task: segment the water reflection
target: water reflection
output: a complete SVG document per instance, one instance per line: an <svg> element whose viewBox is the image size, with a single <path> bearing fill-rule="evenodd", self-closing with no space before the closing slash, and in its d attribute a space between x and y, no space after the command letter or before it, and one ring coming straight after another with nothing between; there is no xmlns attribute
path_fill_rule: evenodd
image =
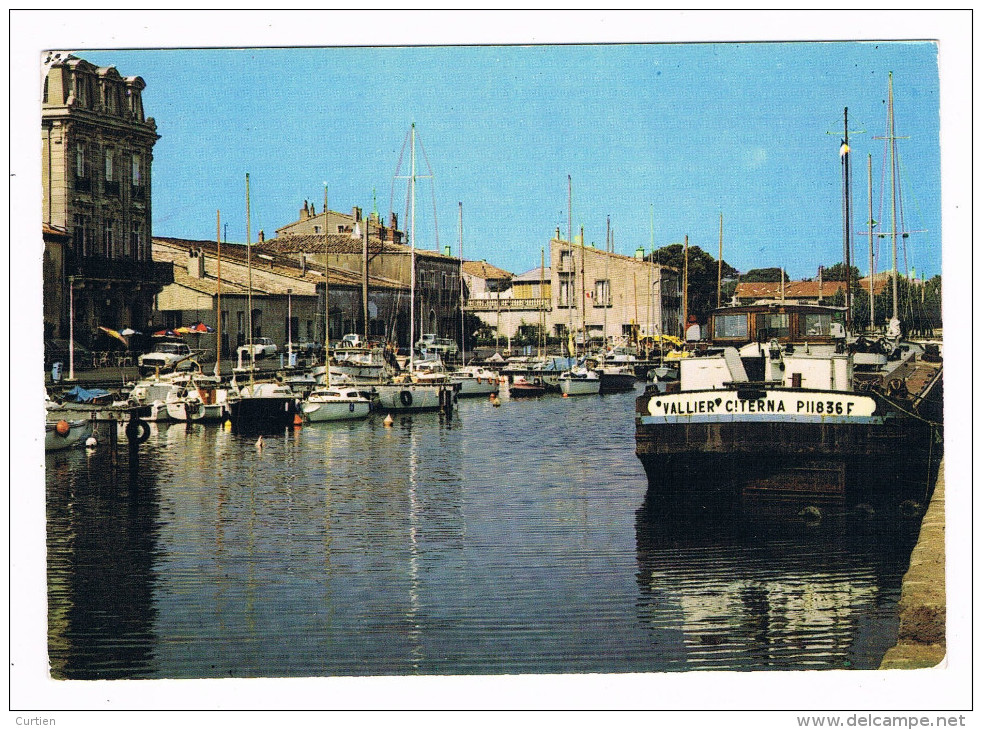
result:
<svg viewBox="0 0 982 730"><path fill-rule="evenodd" d="M50 650L53 676L73 678L208 677L678 671L691 669L874 666L895 624L895 602L915 531L903 525L752 523L718 514L693 517L644 500L647 484L634 450L631 394L585 399L547 398L529 402L465 402L451 419L436 413L403 415L387 428L381 418L289 428L258 440L201 424L155 424L132 460L124 448L114 471L106 451L54 453L47 458Z"/></svg>
<svg viewBox="0 0 982 730"><path fill-rule="evenodd" d="M672 669L808 669L875 668L895 639L895 605L899 596L900 578L917 534L917 521L842 515L812 525L797 519L759 519L738 508L687 510L663 502L646 501L636 519L640 621L663 642Z"/></svg>
<svg viewBox="0 0 982 730"><path fill-rule="evenodd" d="M152 668L156 611L153 599L155 583L152 566L158 540L156 482L139 471L137 459L124 458L114 467L106 453L72 450L49 455L45 463L48 470L48 621L49 659L52 678L105 679L148 676Z"/></svg>

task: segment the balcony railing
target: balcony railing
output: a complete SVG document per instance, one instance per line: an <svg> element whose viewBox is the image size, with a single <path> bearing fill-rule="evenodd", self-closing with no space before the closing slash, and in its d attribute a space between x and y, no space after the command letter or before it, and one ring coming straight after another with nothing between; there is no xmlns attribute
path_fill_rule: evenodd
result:
<svg viewBox="0 0 982 730"><path fill-rule="evenodd" d="M505 311L550 311L552 307L549 298L504 298L498 299L492 298L490 299L472 299L467 301L464 307L466 311L480 311L484 312Z"/></svg>
<svg viewBox="0 0 982 730"><path fill-rule="evenodd" d="M141 185L131 185L131 191L132 199L136 201L143 201L146 196L146 190L145 186Z"/></svg>
<svg viewBox="0 0 982 730"><path fill-rule="evenodd" d="M119 195L120 191L120 185L118 181L110 181L106 180L108 181L104 181L104 194L109 195Z"/></svg>
<svg viewBox="0 0 982 730"><path fill-rule="evenodd" d="M164 285L174 283L172 262L138 261L127 259L110 259L98 256L76 258L75 265L68 270L68 275L89 279L135 283L146 283L158 285Z"/></svg>
<svg viewBox="0 0 982 730"><path fill-rule="evenodd" d="M76 178L74 182L74 189L79 192L85 192L87 193L91 191L91 178Z"/></svg>

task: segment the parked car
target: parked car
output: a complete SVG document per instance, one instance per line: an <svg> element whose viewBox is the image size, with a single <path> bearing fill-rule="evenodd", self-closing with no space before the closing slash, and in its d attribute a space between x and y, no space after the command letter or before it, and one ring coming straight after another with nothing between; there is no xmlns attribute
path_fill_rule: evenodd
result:
<svg viewBox="0 0 982 730"><path fill-rule="evenodd" d="M151 351L139 356L138 360L139 372L144 375L159 369L162 372L173 368L178 369L190 369L194 367L192 360L194 353L186 342L180 340L165 339L155 342Z"/></svg>
<svg viewBox="0 0 982 730"><path fill-rule="evenodd" d="M239 347L237 351L244 358L250 358L250 349L255 358L258 359L271 356L276 354L278 350L277 345L269 338L260 337L253 340L251 344L246 344Z"/></svg>
<svg viewBox="0 0 982 730"><path fill-rule="evenodd" d="M307 342L293 343L292 348L294 352L301 356L308 357L319 357L323 356L324 350L323 344L314 341Z"/></svg>
<svg viewBox="0 0 982 730"><path fill-rule="evenodd" d="M416 344L416 348L422 352L434 352L452 356L457 354L458 348L454 340L447 338L440 338L435 334L422 334L420 339Z"/></svg>

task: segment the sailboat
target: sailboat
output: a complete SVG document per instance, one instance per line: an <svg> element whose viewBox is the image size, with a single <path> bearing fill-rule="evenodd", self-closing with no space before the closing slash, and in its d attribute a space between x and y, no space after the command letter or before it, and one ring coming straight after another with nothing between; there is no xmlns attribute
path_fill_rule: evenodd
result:
<svg viewBox="0 0 982 730"><path fill-rule="evenodd" d="M251 244L249 185L249 173L246 177L246 222L248 281L248 348L250 359L247 383L240 386L236 379L243 369L238 367L233 375L232 386L227 397L228 410L233 431L244 433L276 431L293 425L298 422L299 414L297 397L289 386L275 381L257 381L255 375L255 351L253 346Z"/></svg>
<svg viewBox="0 0 982 730"><path fill-rule="evenodd" d="M410 131L410 152L411 166L409 179L411 206L410 253L410 318L409 359L407 372L396 376L391 381L373 386L378 403L379 408L386 411L420 411L446 409L452 408L455 395L455 386L451 384L417 382L413 377L415 361L414 357L416 292L415 199L416 173L416 130L413 122Z"/></svg>
<svg viewBox="0 0 982 730"><path fill-rule="evenodd" d="M328 422L366 418L370 414L371 401L352 385L342 385L340 381L350 380L346 375L335 376L336 383L332 383L332 374L330 350L328 346L325 351L324 385L313 389L301 404L301 410L305 419L310 422ZM329 268L329 228L325 223L325 264L324 268L325 284L325 342L330 343L329 310L330 277ZM325 195L324 208L326 222L328 214L327 187L325 183Z"/></svg>
<svg viewBox="0 0 982 730"><path fill-rule="evenodd" d="M680 380L662 393L650 385L636 403L636 453L647 473L650 495L688 500L752 499L756 504L767 503L773 511L786 513L807 506L833 510L868 505L893 511L904 505L925 504L930 496L943 445L941 358L923 346L901 339L899 323L875 343L850 336L845 308L781 303L719 308L710 313L706 356L680 359ZM896 157L891 76L888 127L890 163L896 170ZM845 213L850 150L845 141L840 148ZM892 196L896 201L896 179L891 175Z"/></svg>

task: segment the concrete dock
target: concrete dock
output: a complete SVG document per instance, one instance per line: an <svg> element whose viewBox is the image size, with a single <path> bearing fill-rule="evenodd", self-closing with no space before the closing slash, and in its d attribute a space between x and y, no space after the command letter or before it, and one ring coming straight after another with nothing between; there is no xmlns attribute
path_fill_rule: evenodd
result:
<svg viewBox="0 0 982 730"><path fill-rule="evenodd" d="M909 567L904 577L899 605L900 620L897 645L888 651L880 665L880 669L912 669L932 667L944 660L946 652L945 527L944 498L944 462L942 461L931 501L922 521L918 541L912 552Z"/></svg>

